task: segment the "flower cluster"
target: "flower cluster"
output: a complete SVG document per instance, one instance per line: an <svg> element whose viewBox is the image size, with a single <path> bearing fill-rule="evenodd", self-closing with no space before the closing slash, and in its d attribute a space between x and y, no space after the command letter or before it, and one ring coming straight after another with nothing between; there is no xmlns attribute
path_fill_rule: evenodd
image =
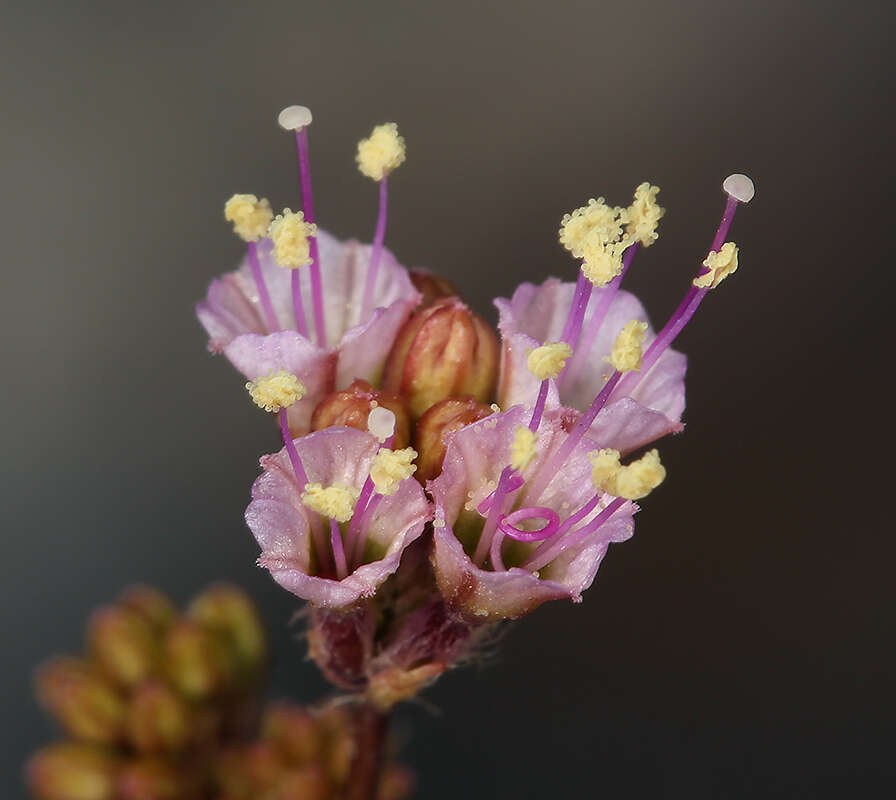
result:
<svg viewBox="0 0 896 800"><path fill-rule="evenodd" d="M726 239L736 208L754 195L751 179L735 174L725 180L726 205L708 255L699 257L681 305L657 332L639 301L620 286L639 249L653 245L664 210L657 204L658 187L642 182L628 206L610 206L601 197L562 217L559 241L579 263L576 279L520 284L509 298L496 298L499 335L458 297L447 281L423 271L407 271L385 247L389 177L406 159L406 145L395 124L379 125L357 148L359 170L379 184L379 208L372 245L338 241L317 226L313 207L307 133L312 114L299 106L282 111L279 122L296 137L302 210L274 216L267 201L245 193L232 197L224 212L248 248L241 268L214 281L197 309L212 351L223 353L244 376L255 404L276 414L284 444L282 451L264 457L245 518L261 548L260 562L280 585L311 604L310 648L316 662L335 685L363 693L380 709L413 694L460 658L491 624L523 615L550 599L582 599L610 545L631 537L638 504L666 475L656 449L637 455L649 443L683 428L685 356L670 347L705 297L738 267L738 248Z"/></svg>

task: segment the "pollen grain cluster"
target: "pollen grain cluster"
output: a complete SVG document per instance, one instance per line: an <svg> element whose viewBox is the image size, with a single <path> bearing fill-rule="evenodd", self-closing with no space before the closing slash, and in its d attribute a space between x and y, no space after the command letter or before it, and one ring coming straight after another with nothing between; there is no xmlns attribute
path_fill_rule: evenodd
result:
<svg viewBox="0 0 896 800"><path fill-rule="evenodd" d="M294 374L282 369L269 375L246 383L246 387L254 403L265 411L276 412L283 408L288 408L304 397L306 391L305 387Z"/></svg>

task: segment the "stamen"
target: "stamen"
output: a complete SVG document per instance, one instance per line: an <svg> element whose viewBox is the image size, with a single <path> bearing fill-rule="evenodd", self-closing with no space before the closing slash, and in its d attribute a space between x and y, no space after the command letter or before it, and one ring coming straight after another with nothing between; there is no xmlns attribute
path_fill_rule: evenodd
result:
<svg viewBox="0 0 896 800"><path fill-rule="evenodd" d="M516 471L520 472L526 469L534 458L536 454L536 450L537 434L527 427L521 425L516 428L513 441L511 445L511 468Z"/></svg>
<svg viewBox="0 0 896 800"><path fill-rule="evenodd" d="M259 300L269 332L279 332L280 328L261 269L257 249L257 242L264 237L274 215L266 198L259 199L253 194L234 194L225 205L224 218L233 223L235 233L247 243L247 247L251 273L259 295Z"/></svg>
<svg viewBox="0 0 896 800"><path fill-rule="evenodd" d="M546 540L558 532L560 525L559 515L552 508L539 506L519 509L505 516L499 523L499 528L504 535L521 542L533 542ZM515 524L530 519L542 519L545 523L541 528L533 530L525 530L518 528Z"/></svg>
<svg viewBox="0 0 896 800"><path fill-rule="evenodd" d="M311 263L311 247L316 238L316 225L305 221L303 212L293 212L287 207L281 215L276 216L271 224L268 233L274 244L274 259L279 266L292 270L291 281L292 298L297 330L307 338L308 334L307 325L300 288L299 269Z"/></svg>
<svg viewBox="0 0 896 800"><path fill-rule="evenodd" d="M312 120L312 115L309 109L303 106L289 106L281 111L278 117L278 122L284 129L294 131L296 142L297 156L304 217L311 225L316 222L314 212L307 130ZM317 240L315 236L310 243L310 271L312 303L317 341L320 347L326 347L326 330L320 260ZM295 273L292 277L294 284L298 284L298 277ZM293 290L294 297L297 291L294 285Z"/></svg>
<svg viewBox="0 0 896 800"><path fill-rule="evenodd" d="M629 375L620 383L616 395L620 397L631 394L641 377L646 375L662 354L668 348L690 320L711 287L701 287L692 283L681 302L666 324L645 352L640 375ZM746 175L734 174L725 179L722 185L728 196L721 220L710 248L710 252L719 253L730 229L739 202L749 202L752 198L755 190L752 182ZM701 270L697 277L698 280L710 270L706 268Z"/></svg>
<svg viewBox="0 0 896 800"><path fill-rule="evenodd" d="M527 366L534 376L540 380L541 384L529 426L531 431L536 431L540 424L546 401L549 386L548 380L558 376L572 354L572 349L569 343L561 341L559 342L549 342L530 350L527 355Z"/></svg>
<svg viewBox="0 0 896 800"><path fill-rule="evenodd" d="M496 527L503 514L504 501L508 493L508 482L513 470L508 466L503 469L498 481L498 485L494 492L490 502L487 516L474 554L473 561L476 565L481 566L489 550Z"/></svg>
<svg viewBox="0 0 896 800"><path fill-rule="evenodd" d="M580 268L569 313L560 340L568 343L574 351L578 342L586 310L592 294L593 285Z"/></svg>
<svg viewBox="0 0 896 800"><path fill-rule="evenodd" d="M379 204L377 221L369 266L364 289L361 311L361 321L368 316L372 308L374 290L382 252L386 228L388 192L387 181L388 174L403 163L406 157L405 140L399 135L396 123L388 123L374 128L371 136L359 142L356 159L361 173L379 182Z"/></svg>
<svg viewBox="0 0 896 800"><path fill-rule="evenodd" d="M334 518L337 522L347 522L352 518L359 495L359 491L353 487L341 485L334 485L325 487L319 483L307 483L302 494L302 502L308 508L324 517Z"/></svg>
<svg viewBox="0 0 896 800"><path fill-rule="evenodd" d="M561 385L567 385L574 384L580 373L592 348L609 309L618 292L622 281L633 261L635 255L640 246L640 242L636 242L624 252L622 263L622 270L603 290L597 305L575 348L571 359L559 378Z"/></svg>
<svg viewBox="0 0 896 800"><path fill-rule="evenodd" d="M409 447L398 451L387 448L381 448L372 461L369 476L374 485L376 492L380 495L389 496L397 492L401 482L411 477L417 468L413 462L418 454L413 448Z"/></svg>
<svg viewBox="0 0 896 800"><path fill-rule="evenodd" d="M624 498L616 498L591 521L582 527L565 535L555 536L551 539L547 540L534 551L527 561L523 564L521 568L534 572L540 570L568 549L578 544L591 535L597 532L623 504L627 502Z"/></svg>
<svg viewBox="0 0 896 800"><path fill-rule="evenodd" d="M330 540L337 576L340 580L346 577L348 573L348 568L339 525L335 519L330 518Z"/></svg>

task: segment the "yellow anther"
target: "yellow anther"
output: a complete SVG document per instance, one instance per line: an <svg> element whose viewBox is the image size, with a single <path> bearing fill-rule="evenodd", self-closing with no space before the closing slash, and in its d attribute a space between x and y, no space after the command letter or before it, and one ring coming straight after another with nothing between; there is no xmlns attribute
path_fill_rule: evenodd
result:
<svg viewBox="0 0 896 800"><path fill-rule="evenodd" d="M584 276L595 286L604 286L621 274L623 266L622 258L625 250L633 243L626 234L620 241L604 241L601 231L593 231L586 237L584 245L584 255L582 269Z"/></svg>
<svg viewBox="0 0 896 800"><path fill-rule="evenodd" d="M541 381L550 378L556 378L563 369L567 360L572 356L572 347L566 342L546 343L527 352L527 364L530 371Z"/></svg>
<svg viewBox="0 0 896 800"><path fill-rule="evenodd" d="M511 467L515 470L523 470L527 468L535 456L536 452L537 433L533 432L527 426L520 425L515 429L514 438L511 447Z"/></svg>
<svg viewBox="0 0 896 800"><path fill-rule="evenodd" d="M267 199L258 199L254 194L234 194L225 204L224 215L226 220L233 223L235 233L246 242L257 241L265 236L273 216L271 208Z"/></svg>
<svg viewBox="0 0 896 800"><path fill-rule="evenodd" d="M392 495L397 491L401 482L413 475L417 468L412 462L417 458L418 454L413 448L409 447L400 450L380 449L373 459L370 468L370 476L376 490L380 495Z"/></svg>
<svg viewBox="0 0 896 800"><path fill-rule="evenodd" d="M660 188L644 182L635 189L634 202L627 210L628 222L625 231L632 239L640 242L643 247L649 247L658 237L656 230L660 219L665 213L665 209L659 206L655 200Z"/></svg>
<svg viewBox="0 0 896 800"><path fill-rule="evenodd" d="M268 230L268 235L274 243L274 259L279 266L286 268L295 269L311 263L309 238L316 236L317 230L316 224L305 222L303 212L293 212L287 207L280 216L275 217Z"/></svg>
<svg viewBox="0 0 896 800"><path fill-rule="evenodd" d="M289 407L304 397L306 393L306 388L294 374L282 369L269 375L246 383L246 387L256 405L269 412L276 412L283 408Z"/></svg>
<svg viewBox="0 0 896 800"><path fill-rule="evenodd" d="M592 234L605 243L618 239L622 233L622 224L627 221L625 209L608 206L603 198L589 200L587 205L579 208L563 216L559 233L560 242L575 258L582 258L585 253L586 239Z"/></svg>
<svg viewBox="0 0 896 800"><path fill-rule="evenodd" d="M324 487L319 483L310 483L305 486L305 490L302 496L302 501L305 506L321 515L335 520L340 523L349 521L353 515L355 506L361 490L351 487L336 485Z"/></svg>
<svg viewBox="0 0 896 800"><path fill-rule="evenodd" d="M617 497L633 500L642 499L663 481L667 472L661 463L657 450L651 450L639 459L626 466L620 466L618 451L607 449L590 453L589 458L592 464L592 481L596 488Z"/></svg>
<svg viewBox="0 0 896 800"><path fill-rule="evenodd" d="M712 250L702 265L709 270L693 280L693 286L703 289L710 288L715 288L729 275L735 272L738 267L738 248L734 242L726 242L718 252Z"/></svg>
<svg viewBox="0 0 896 800"><path fill-rule="evenodd" d="M616 338L610 355L604 359L620 372L639 371L642 363L642 345L646 335L648 324L637 320L630 320L622 329Z"/></svg>
<svg viewBox="0 0 896 800"><path fill-rule="evenodd" d="M378 181L405 161L406 154L405 139L399 135L396 123L387 123L375 127L369 137L360 141L358 145L356 159L360 171L366 176Z"/></svg>

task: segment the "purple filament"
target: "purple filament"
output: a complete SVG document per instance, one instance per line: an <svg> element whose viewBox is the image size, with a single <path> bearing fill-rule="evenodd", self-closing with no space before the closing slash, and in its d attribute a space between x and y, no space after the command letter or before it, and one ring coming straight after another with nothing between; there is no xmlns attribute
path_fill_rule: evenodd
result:
<svg viewBox="0 0 896 800"><path fill-rule="evenodd" d="M352 563L359 564L363 555L363 549L366 537L361 533L370 518L366 513L374 488L372 478L368 475L362 487L358 500L355 505L354 513L350 523L347 538L346 548ZM388 449L392 448L395 437L394 433L383 442L382 447Z"/></svg>
<svg viewBox="0 0 896 800"><path fill-rule="evenodd" d="M331 518L329 521L330 527L330 540L337 576L340 580L346 577L348 571L341 533L339 526L336 520Z"/></svg>
<svg viewBox="0 0 896 800"><path fill-rule="evenodd" d="M309 241L311 262L310 271L312 303L317 341L320 347L326 347L326 330L321 269L317 236L312 236ZM296 143L299 166L299 175L304 219L311 224L315 223L307 132L306 128L302 127L296 130ZM299 303L301 306L301 298L299 294Z"/></svg>
<svg viewBox="0 0 896 800"><path fill-rule="evenodd" d="M296 477L300 493L305 491L305 488L308 483L307 475L295 446L288 423L287 408L281 408L278 413L278 419L282 436L286 450Z"/></svg>
<svg viewBox="0 0 896 800"><path fill-rule="evenodd" d="M570 309L560 340L569 344L574 350L578 342L587 306L591 296L593 287L590 281L585 277L584 273L580 268Z"/></svg>
<svg viewBox="0 0 896 800"><path fill-rule="evenodd" d="M584 539L598 531L621 506L627 501L623 498L616 498L590 522L576 530L561 536L556 536L540 545L523 565L523 569L535 571L544 567L569 548L581 543Z"/></svg>
<svg viewBox="0 0 896 800"><path fill-rule="evenodd" d="M248 242L248 254L251 272L255 283L266 324L270 332L275 332L280 330L280 328L262 272L259 260L257 246L257 242Z"/></svg>
<svg viewBox="0 0 896 800"><path fill-rule="evenodd" d="M546 402L549 386L549 382L546 378L541 383L531 419L528 428L533 432L537 431L542 418Z"/></svg>
<svg viewBox="0 0 896 800"><path fill-rule="evenodd" d="M292 301L296 325L296 329L303 337L308 338L308 329L307 322L303 306L300 283L299 269L291 269L291 289Z"/></svg>
<svg viewBox="0 0 896 800"><path fill-rule="evenodd" d="M506 494L513 493L523 485L525 481L520 474L514 471L512 475L507 479ZM491 505L497 491L496 489L480 502L477 508L478 513L483 516L487 515L491 507Z"/></svg>
<svg viewBox="0 0 896 800"><path fill-rule="evenodd" d="M384 241L387 219L387 204L388 196L387 179L385 175L379 182L379 202L378 215L375 232L365 284L361 312L360 323L366 319L372 308L374 292Z"/></svg>
<svg viewBox="0 0 896 800"><path fill-rule="evenodd" d="M503 513L504 500L508 492L508 482L513 471L509 466L503 469L496 488L491 499L483 528L474 554L473 561L476 565L481 566L489 550L496 527Z"/></svg>
<svg viewBox="0 0 896 800"><path fill-rule="evenodd" d="M503 517L498 524L498 528L504 535L521 542L532 542L545 540L556 534L561 526L559 516L553 509L546 507L525 507L517 510ZM516 523L531 519L541 519L546 522L542 528L529 531L516 527Z"/></svg>
<svg viewBox="0 0 896 800"><path fill-rule="evenodd" d="M576 380L590 352L611 305L617 294L624 276L630 267L641 243L637 242L625 250L622 262L622 270L603 290L600 294L600 298L577 346L575 346L573 355L559 379L561 385L570 385Z"/></svg>
<svg viewBox="0 0 896 800"><path fill-rule="evenodd" d="M651 368L689 322L709 290L691 285L679 305L666 324L644 353L640 372L627 374L620 383L616 394L620 397L630 394L638 382ZM715 252L719 251L726 238L734 217L738 203L734 197L729 195L726 204L723 215L713 240L710 250ZM701 267L698 277L708 271Z"/></svg>

